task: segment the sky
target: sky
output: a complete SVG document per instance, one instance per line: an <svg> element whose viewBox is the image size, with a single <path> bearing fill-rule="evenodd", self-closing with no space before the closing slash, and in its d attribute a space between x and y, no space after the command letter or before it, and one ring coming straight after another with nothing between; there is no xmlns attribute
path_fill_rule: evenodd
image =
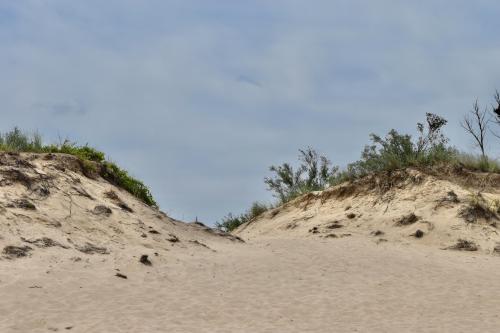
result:
<svg viewBox="0 0 500 333"><path fill-rule="evenodd" d="M0 0L0 132L18 126L29 131L38 130L49 143L66 138L101 149L113 160L149 185L162 210L176 218L191 222L196 218L211 225L229 212L243 212L255 200L271 202L272 198L263 181L270 165L296 160L300 148L313 146L341 167L358 158L372 131L382 135L392 128L414 134L416 122L424 120L426 112L437 113L450 121L445 130L453 145L471 151L475 148L458 124L477 98L484 108L491 104L495 89L500 89L500 2L492 0L423 0L419 1L371 0L258 0L248 1L226 0ZM487 147L493 157L500 156L500 140L490 136Z"/></svg>

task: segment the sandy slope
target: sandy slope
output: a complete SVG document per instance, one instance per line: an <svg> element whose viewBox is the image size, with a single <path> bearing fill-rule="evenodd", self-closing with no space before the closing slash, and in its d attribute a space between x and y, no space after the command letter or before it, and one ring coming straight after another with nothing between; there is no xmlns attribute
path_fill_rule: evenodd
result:
<svg viewBox="0 0 500 333"><path fill-rule="evenodd" d="M238 228L235 233L245 239L256 239L267 236L317 239L326 237L339 238L357 235L374 239L381 243L386 241L407 244L423 244L438 249L442 249L454 246L461 239L474 243L480 252L490 254L500 254L500 234L498 229L500 219L497 212L486 218L479 212L473 211L466 213L471 207L471 196L480 196L491 210L500 210L499 175L477 174L471 173L440 177L411 169L386 176L378 176L368 177L357 182L340 185L322 192L312 193L266 213L257 219ZM416 236L418 230L420 235Z"/></svg>
<svg viewBox="0 0 500 333"><path fill-rule="evenodd" d="M458 216L470 189L449 181L419 174L406 175L385 191L370 183L338 188L306 197L261 217L236 231L246 242L212 231L201 225L181 223L139 202L135 198L98 177L88 178L74 157L60 155L0 155L0 332L310 332L497 332L500 325L500 259L493 250L498 238L492 219L467 222ZM476 252L443 251L439 248L455 242L460 237L475 241L480 247ZM403 226L395 225L395 220L410 212L419 216L419 220ZM440 200L451 191L456 193L458 200ZM410 235L418 228L426 233L418 239ZM150 266L138 261L147 254ZM373 230L382 230L384 235L370 235ZM484 194L494 199L495 190Z"/></svg>
<svg viewBox="0 0 500 333"><path fill-rule="evenodd" d="M34 259L23 259L12 263L0 262L0 332L48 332L52 331L91 332L497 332L500 325L500 266L497 257L434 250L428 247L386 243L378 245L361 237L346 239L313 240L309 239L270 239L244 244L223 244L215 248L217 252L207 250L169 254L153 260L153 266L146 267L118 259L102 262L102 256L75 263L68 260L38 262L35 267L28 265ZM113 276L115 266L128 274L127 281Z"/></svg>

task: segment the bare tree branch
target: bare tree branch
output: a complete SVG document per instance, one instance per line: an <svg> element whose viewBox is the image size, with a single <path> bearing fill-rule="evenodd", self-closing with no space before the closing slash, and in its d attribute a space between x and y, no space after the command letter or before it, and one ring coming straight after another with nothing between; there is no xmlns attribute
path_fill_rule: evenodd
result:
<svg viewBox="0 0 500 333"><path fill-rule="evenodd" d="M486 157L485 150L485 142L488 129L491 118L488 114L488 110L486 109L482 111L481 110L477 100L476 100L471 111L463 117L463 119L460 124L463 129L472 136L474 140L476 145L480 148L482 157L484 158ZM498 97L500 102L500 94Z"/></svg>

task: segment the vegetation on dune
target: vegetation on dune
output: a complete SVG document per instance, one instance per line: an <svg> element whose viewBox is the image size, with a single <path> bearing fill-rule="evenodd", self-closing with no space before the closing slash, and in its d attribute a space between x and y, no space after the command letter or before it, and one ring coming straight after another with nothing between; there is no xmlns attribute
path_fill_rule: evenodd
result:
<svg viewBox="0 0 500 333"><path fill-rule="evenodd" d="M449 145L449 141L443 133L443 128L447 124L447 120L435 114L427 113L425 123L417 123L417 137L413 138L411 134L402 134L392 128L385 137L375 134L370 135L370 144L366 145L361 154L360 160L350 163L344 170L332 165L331 161L311 148L300 150L298 167L294 168L291 163L284 163L278 166L270 166L271 176L264 179L268 189L278 201L278 205L291 201L297 197L310 192L323 190L330 186L334 186L347 181L358 179L373 173L388 172L409 167L426 168L438 165L458 165L469 170L487 172L500 173L500 163L486 154L486 148L487 140L490 134L500 138L500 134L495 133L491 128L492 125L500 126L500 93L496 92L494 96L495 102L491 108L482 109L477 100L473 105L472 110L465 115L460 124L479 149L479 155L462 152ZM229 214L217 224L219 228L230 231L263 213L263 210L254 216L247 213L237 216ZM262 209L274 207L262 205Z"/></svg>
<svg viewBox="0 0 500 333"><path fill-rule="evenodd" d="M313 149L309 147L303 150L299 150L300 153L299 157L300 165L296 170L288 163L284 163L279 166L271 166L269 170L275 174L271 177L266 177L264 180L268 188L281 203L285 203L303 194L313 191L323 190L330 182L332 178L336 176L339 169L337 166L331 167L331 161L324 156L319 154Z"/></svg>
<svg viewBox="0 0 500 333"><path fill-rule="evenodd" d="M419 135L415 141L410 134L401 134L393 129L384 137L374 134L369 135L372 143L364 148L360 160L350 164L331 181L329 185L335 185L344 181L363 177L371 173L375 173L385 171L390 171L410 167L429 166L445 162L451 162L457 155L457 150L447 146L448 141L442 132L442 128L447 122L444 118L427 112L425 125L421 123L416 124Z"/></svg>
<svg viewBox="0 0 500 333"><path fill-rule="evenodd" d="M148 205L152 207L158 207L156 202L153 197L148 187L142 182L129 175L127 171L122 169L114 163L109 161L103 161L102 163L101 176L109 181L122 188L141 200Z"/></svg>
<svg viewBox="0 0 500 333"><path fill-rule="evenodd" d="M229 232L235 229L241 225L254 219L261 215L263 213L267 211L270 207L264 204L258 202L254 202L248 211L242 214L237 216L230 213L224 217L221 221L216 223L216 228Z"/></svg>
<svg viewBox="0 0 500 333"><path fill-rule="evenodd" d="M500 202L497 200L490 200L486 198L480 193L471 193L468 198L468 205L462 208L459 214L462 217L469 223L475 223L479 219L483 219L487 221L493 220L498 220L498 214L500 210Z"/></svg>
<svg viewBox="0 0 500 333"><path fill-rule="evenodd" d="M58 153L67 154L75 156L82 162L82 166L88 171L99 174L105 179L127 191L151 207L158 207L148 187L142 182L129 175L128 172L122 169L114 163L106 159L105 153L86 145L81 146L67 140L60 144L56 144L44 145L41 135L35 132L31 134L23 132L19 128L15 127L14 129L5 133L0 133L0 151L17 152L48 153Z"/></svg>
<svg viewBox="0 0 500 333"><path fill-rule="evenodd" d="M465 169L473 171L477 171L495 173L500 173L500 164L498 160L490 158L486 156L484 157L480 155L476 155L468 153L461 152L457 152L454 163L458 164L464 167Z"/></svg>

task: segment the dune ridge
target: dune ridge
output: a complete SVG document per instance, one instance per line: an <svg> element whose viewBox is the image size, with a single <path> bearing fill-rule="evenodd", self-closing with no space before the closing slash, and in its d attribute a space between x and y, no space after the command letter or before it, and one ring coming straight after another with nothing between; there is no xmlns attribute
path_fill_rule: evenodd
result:
<svg viewBox="0 0 500 333"><path fill-rule="evenodd" d="M441 172L430 170L407 169L385 174L371 175L359 180L342 184L326 190L310 193L263 214L256 219L238 228L234 233L244 238L275 237L340 238L356 235L365 236L376 242L399 242L407 244L426 245L441 249L478 250L485 253L496 254L500 252L500 238L497 227L500 196L496 186L500 178L496 175L484 173L476 173L465 170L445 170ZM475 248L460 247L465 241L474 244Z"/></svg>
<svg viewBox="0 0 500 333"><path fill-rule="evenodd" d="M357 332L495 332L500 324L500 291L497 287L500 270L495 248L499 240L496 230L496 213L492 204L499 197L494 176L457 170L439 174L410 169L387 175L373 175L367 178L303 196L283 206L267 212L228 235L201 224L177 221L96 175L87 174L77 157L61 154L1 153L0 161L0 332ZM470 211L471 198L482 198L479 206L489 203L488 210ZM460 238L472 243L476 249L464 247L452 249Z"/></svg>

